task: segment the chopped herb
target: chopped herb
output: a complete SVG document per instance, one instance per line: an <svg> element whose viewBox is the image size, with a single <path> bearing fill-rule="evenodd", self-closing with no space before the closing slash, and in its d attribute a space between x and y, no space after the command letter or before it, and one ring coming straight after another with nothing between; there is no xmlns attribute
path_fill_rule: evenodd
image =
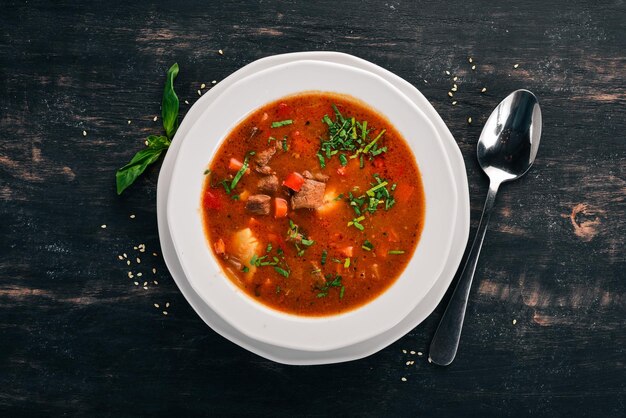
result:
<svg viewBox="0 0 626 418"><path fill-rule="evenodd" d="M284 152L286 152L290 149L289 148L287 141L287 136L284 136L282 143L282 148Z"/></svg>
<svg viewBox="0 0 626 418"><path fill-rule="evenodd" d="M234 195L230 198L233 200L238 200L240 199L240 195Z"/></svg>
<svg viewBox="0 0 626 418"><path fill-rule="evenodd" d="M318 288L319 292L317 295L318 298L325 297L328 295L329 290L333 287L342 287L342 277L338 275L334 277L330 274L325 276L326 281L324 285Z"/></svg>
<svg viewBox="0 0 626 418"><path fill-rule="evenodd" d="M303 238L301 241L302 244L306 246L310 246L314 244L314 240L306 239Z"/></svg>
<svg viewBox="0 0 626 418"><path fill-rule="evenodd" d="M212 172L210 171L212 170L209 169L205 170L203 174L206 175L210 174Z"/></svg>
<svg viewBox="0 0 626 418"><path fill-rule="evenodd" d="M249 268L248 267L244 265L241 270L243 270L241 271L245 273L249 272Z"/></svg>
<svg viewBox="0 0 626 418"><path fill-rule="evenodd" d="M387 254L394 255L398 255L403 254L406 252L403 250L391 250L387 252L389 253Z"/></svg>
<svg viewBox="0 0 626 418"><path fill-rule="evenodd" d="M247 170L249 165L248 162L250 156L255 155L255 152L252 151L247 153L244 159L243 165L242 166L236 174L231 183L229 187L230 187L230 191L234 190L234 189L240 180Z"/></svg>
<svg viewBox="0 0 626 418"><path fill-rule="evenodd" d="M349 257L345 259L344 264L344 268L349 268L350 266L351 260Z"/></svg>
<svg viewBox="0 0 626 418"><path fill-rule="evenodd" d="M318 158L320 163L320 167L323 168L325 168L325 159L323 155L319 153L316 154L316 155Z"/></svg>
<svg viewBox="0 0 626 418"><path fill-rule="evenodd" d="M345 286L341 286L339 297L341 299L343 298L345 291Z"/></svg>
<svg viewBox="0 0 626 418"><path fill-rule="evenodd" d="M276 286L276 290L275 293L278 294L279 294L281 290L280 286Z"/></svg>
<svg viewBox="0 0 626 418"><path fill-rule="evenodd" d="M332 199L335 201L339 201L342 200L344 196L343 194L339 194L336 198Z"/></svg>
<svg viewBox="0 0 626 418"><path fill-rule="evenodd" d="M321 273L321 269L317 268L319 269L315 269L311 271L311 274L315 275L316 274Z"/></svg>
<svg viewBox="0 0 626 418"><path fill-rule="evenodd" d="M284 126L291 125L293 122L293 120L289 119L287 120L271 122L271 128L276 128Z"/></svg>
<svg viewBox="0 0 626 418"><path fill-rule="evenodd" d="M274 270L283 276L287 278L289 277L289 271L286 270L280 267L276 266L275 265Z"/></svg>
<svg viewBox="0 0 626 418"><path fill-rule="evenodd" d="M374 247L372 243L367 240L365 240L362 246L362 249L369 251L373 250Z"/></svg>
<svg viewBox="0 0 626 418"><path fill-rule="evenodd" d="M268 243L266 249L266 253L267 253L271 252L272 248L272 244L270 243Z"/></svg>
<svg viewBox="0 0 626 418"><path fill-rule="evenodd" d="M340 162L342 166L346 166L348 162L348 161L344 154L340 154L339 156Z"/></svg>
<svg viewBox="0 0 626 418"><path fill-rule="evenodd" d="M271 136L268 138L268 144L272 143L270 142L272 141L276 141L276 138L275 138Z"/></svg>
<svg viewBox="0 0 626 418"><path fill-rule="evenodd" d="M327 256L327 250L323 250L321 257L321 263L323 266L326 262Z"/></svg>

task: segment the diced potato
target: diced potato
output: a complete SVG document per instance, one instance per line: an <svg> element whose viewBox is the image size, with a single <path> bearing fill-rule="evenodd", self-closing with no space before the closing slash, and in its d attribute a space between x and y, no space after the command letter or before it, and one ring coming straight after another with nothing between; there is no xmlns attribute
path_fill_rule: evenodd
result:
<svg viewBox="0 0 626 418"><path fill-rule="evenodd" d="M258 251L260 244L258 240L250 228L246 228L238 231L233 235L231 243L230 253L241 261L244 265L248 266L250 275L254 274L256 267L249 264L251 259Z"/></svg>
<svg viewBox="0 0 626 418"><path fill-rule="evenodd" d="M324 195L324 204L316 209L319 214L325 215L329 214L335 210L341 202L341 200L335 200L339 194L333 189L327 189Z"/></svg>

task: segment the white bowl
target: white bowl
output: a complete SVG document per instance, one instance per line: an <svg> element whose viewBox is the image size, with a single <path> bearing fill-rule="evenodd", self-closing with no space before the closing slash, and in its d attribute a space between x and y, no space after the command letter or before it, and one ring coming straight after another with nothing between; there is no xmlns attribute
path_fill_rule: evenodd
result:
<svg viewBox="0 0 626 418"><path fill-rule="evenodd" d="M249 337L265 343L292 349L314 351L327 351L358 343L386 331L398 323L424 298L439 276L446 262L452 239L454 219L457 212L457 193L447 156L436 131L426 116L398 90L385 80L371 73L347 66L316 61L300 61L270 68L245 78L231 86L206 109L190 129L182 144L173 170L167 207L168 225L178 257L190 284L207 305L233 327ZM403 274L386 292L362 307L344 314L317 318L303 317L282 313L262 305L248 296L225 276L207 245L204 235L199 204L204 177L203 172L226 135L250 112L263 105L284 96L308 90L329 91L351 95L369 104L387 117L406 139L414 154L422 175L426 199L425 224L418 247Z"/></svg>

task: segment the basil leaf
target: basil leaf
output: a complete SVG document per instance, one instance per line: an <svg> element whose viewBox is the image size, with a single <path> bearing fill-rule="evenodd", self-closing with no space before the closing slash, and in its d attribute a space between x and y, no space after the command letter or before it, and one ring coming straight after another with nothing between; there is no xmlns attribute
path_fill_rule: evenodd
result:
<svg viewBox="0 0 626 418"><path fill-rule="evenodd" d="M162 117L163 125L167 138L172 139L178 127L179 100L174 90L173 83L179 72L179 67L177 63L174 63L167 72L167 77L163 92L162 105Z"/></svg>
<svg viewBox="0 0 626 418"><path fill-rule="evenodd" d="M116 172L116 176L117 194L119 195L135 181L145 170L148 166L157 161L163 151L164 151L170 146L170 140L164 136L156 136L152 135L147 138L148 144L147 148L137 152L130 162Z"/></svg>

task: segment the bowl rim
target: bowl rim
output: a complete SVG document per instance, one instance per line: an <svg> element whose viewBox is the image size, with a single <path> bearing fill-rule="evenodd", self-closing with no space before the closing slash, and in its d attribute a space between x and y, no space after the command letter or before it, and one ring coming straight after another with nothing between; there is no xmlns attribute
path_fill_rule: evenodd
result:
<svg viewBox="0 0 626 418"><path fill-rule="evenodd" d="M190 147L190 139L186 137L176 158L170 182L170 192L167 203L168 224L176 252L189 282L204 302L234 328L246 335L261 342L294 349L316 351L325 351L342 347L360 342L385 331L394 326L422 300L416 297L409 307L401 310L402 314L388 317L384 325L379 324L369 332L361 332L348 338L344 338L340 342L308 344L277 338L275 334L269 338L262 327L249 327L238 319L228 315L228 311L222 310L223 305L217 304L202 282L198 282L196 275L190 271L189 261L181 250L181 241L176 228L181 217L175 217L176 209L176 185L183 157L185 146ZM241 87L282 71L297 71L299 67L312 66L319 70L342 71L353 76L369 78L379 83L399 100L403 99L406 105L411 108L412 113L420 116L424 124L430 127L434 146L440 149L440 153L450 185L454 191L452 212L457 213L457 200L456 185L452 178L450 163L446 152L441 145L441 139L429 120L415 104L384 79L370 72L341 64L307 60L302 60L292 63L281 64L243 78L226 89L216 98L214 103L204 110L187 132L187 136L193 136L194 130L207 115L219 107L220 99ZM400 282L407 273L408 266L392 286L375 299L356 309L343 314L324 317L306 317L283 313L256 302L244 292L237 288L231 290L244 295L240 300L248 301L244 305L252 306L268 320L295 322L303 326L313 323L333 324L344 318L355 316L355 312L362 312L379 300ZM275 100L286 94L279 94L269 98L263 98L259 105L243 112L238 112L242 115L224 130L225 132L213 146L213 151L206 154L205 166L212 161L217 150L228 133L244 118L257 107ZM232 282L221 270L207 244L202 229L203 246L209 257L217 266L217 272L228 285L235 286ZM423 292L422 297L426 295L438 278L448 257L440 257L439 268L430 280L428 288ZM449 228L445 256L449 253L453 228ZM395 119L388 113L379 111L390 120ZM426 225L428 225L429 211L427 202L426 215ZM423 237L415 252L419 250ZM414 154L415 150L407 140ZM423 175L422 165L418 164ZM411 259L416 258L414 253ZM299 91L311 89L304 88Z"/></svg>

